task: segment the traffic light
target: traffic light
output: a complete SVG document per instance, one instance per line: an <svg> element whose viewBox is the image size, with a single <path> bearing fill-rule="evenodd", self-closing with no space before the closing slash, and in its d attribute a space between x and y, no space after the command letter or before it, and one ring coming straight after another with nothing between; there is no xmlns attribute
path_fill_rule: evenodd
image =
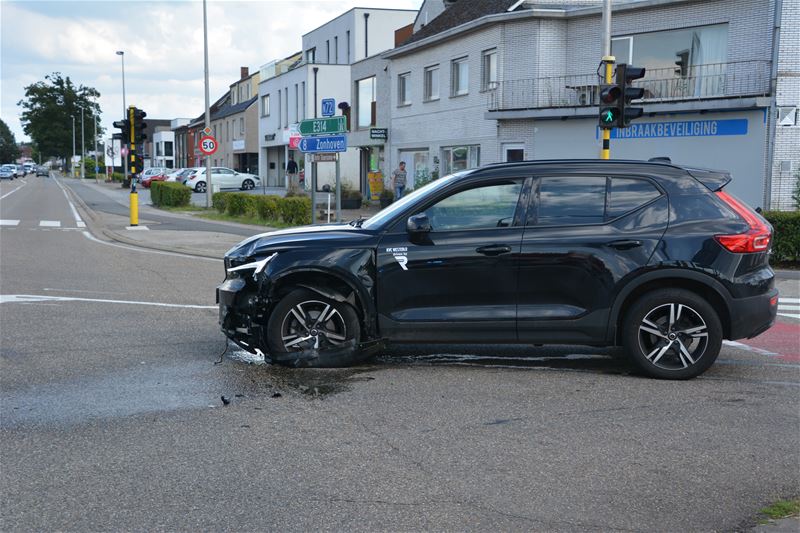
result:
<svg viewBox="0 0 800 533"><path fill-rule="evenodd" d="M130 136L130 122L126 119L121 120L113 122L113 126L121 130L121 133L114 133L112 136L113 139L120 139L122 146L129 144Z"/></svg>
<svg viewBox="0 0 800 533"><path fill-rule="evenodd" d="M143 166L144 160L144 148L143 144L147 137L144 131L147 125L143 120L146 116L146 112L131 105L128 110L128 118L124 121L128 126L130 150L128 155L129 159L129 170L131 175L137 176L144 170Z"/></svg>
<svg viewBox="0 0 800 533"><path fill-rule="evenodd" d="M631 121L643 115L643 107L630 107L631 101L641 99L644 94L644 89L631 87L631 83L635 80L643 78L647 69L643 67L635 67L624 64L619 64L616 69L616 85L620 88L621 92L619 111L618 127L624 128L629 126Z"/></svg>
<svg viewBox="0 0 800 533"><path fill-rule="evenodd" d="M134 142L138 145L143 144L147 137L145 131L147 124L143 120L147 115L145 111L134 107L133 110L133 127L135 134Z"/></svg>
<svg viewBox="0 0 800 533"><path fill-rule="evenodd" d="M600 87L600 107L599 124L602 129L612 129L615 127L620 127L619 122L622 90L617 84L602 84Z"/></svg>

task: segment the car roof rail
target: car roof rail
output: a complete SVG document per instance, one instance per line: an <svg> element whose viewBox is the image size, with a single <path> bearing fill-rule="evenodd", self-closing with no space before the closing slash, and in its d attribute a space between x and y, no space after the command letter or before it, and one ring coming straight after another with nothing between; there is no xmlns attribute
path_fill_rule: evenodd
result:
<svg viewBox="0 0 800 533"><path fill-rule="evenodd" d="M647 160L649 161L647 162L665 163L671 164L672 162L670 157L661 156L659 157L653 157Z"/></svg>

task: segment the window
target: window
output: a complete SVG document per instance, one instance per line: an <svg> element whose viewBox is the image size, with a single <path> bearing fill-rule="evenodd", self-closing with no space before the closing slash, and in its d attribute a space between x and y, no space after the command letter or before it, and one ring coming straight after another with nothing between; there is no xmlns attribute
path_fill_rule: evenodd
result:
<svg viewBox="0 0 800 533"><path fill-rule="evenodd" d="M431 223L433 231L443 231L489 229L501 227L507 227L512 224L522 186L522 180L510 180L503 182L458 192L448 197L425 210Z"/></svg>
<svg viewBox="0 0 800 533"><path fill-rule="evenodd" d="M284 114L283 116L284 122L283 122L286 127L288 127L288 118L289 114L288 113L289 109L288 100L288 87L284 87L284 100L285 104L283 108Z"/></svg>
<svg viewBox="0 0 800 533"><path fill-rule="evenodd" d="M300 122L299 113L299 84L294 84L294 100L295 104L294 109L294 122Z"/></svg>
<svg viewBox="0 0 800 533"><path fill-rule="evenodd" d="M278 88L277 95L277 112L278 128L280 128L282 124L281 122L282 116L282 91Z"/></svg>
<svg viewBox="0 0 800 533"><path fill-rule="evenodd" d="M456 96L468 94L469 72L468 58L464 57L452 61L451 68L451 96Z"/></svg>
<svg viewBox="0 0 800 533"><path fill-rule="evenodd" d="M163 148L162 150L163 143L161 142L157 142L156 145L156 156L163 156Z"/></svg>
<svg viewBox="0 0 800 533"><path fill-rule="evenodd" d="M315 63L316 57L315 59L316 51L315 47L306 51L306 62L309 63Z"/></svg>
<svg viewBox="0 0 800 533"><path fill-rule="evenodd" d="M583 177L545 177L540 180L538 196L538 210L537 225L563 225L594 224L604 222L605 212L606 178L593 176Z"/></svg>
<svg viewBox="0 0 800 533"><path fill-rule="evenodd" d="M351 64L351 53L350 34L350 30L346 30L346 37L347 45L346 43L347 59L347 64Z"/></svg>
<svg viewBox="0 0 800 533"><path fill-rule="evenodd" d="M306 106L306 98L305 81L301 82L302 104L302 113L301 118L305 118L307 117Z"/></svg>
<svg viewBox="0 0 800 533"><path fill-rule="evenodd" d="M358 128L367 128L375 125L375 106L376 96L375 91L376 87L375 76L357 81L357 95L358 113L357 122Z"/></svg>
<svg viewBox="0 0 800 533"><path fill-rule="evenodd" d="M442 148L442 173L445 175L462 170L479 167L480 165L480 145L469 145L471 146L449 147Z"/></svg>
<svg viewBox="0 0 800 533"><path fill-rule="evenodd" d="M173 155L173 142L171 141L165 141L164 146L164 155L167 157L172 157Z"/></svg>
<svg viewBox="0 0 800 533"><path fill-rule="evenodd" d="M270 114L270 96L268 93L267 95L263 95L261 99L261 115L264 116L269 116Z"/></svg>
<svg viewBox="0 0 800 533"><path fill-rule="evenodd" d="M340 63L339 62L338 45L338 36L334 36L334 59L336 64Z"/></svg>
<svg viewBox="0 0 800 533"><path fill-rule="evenodd" d="M240 135L244 135L245 132L244 117L240 117L239 122L239 131Z"/></svg>
<svg viewBox="0 0 800 533"><path fill-rule="evenodd" d="M497 86L497 50L494 49L483 51L482 58L482 90L488 90L495 89Z"/></svg>
<svg viewBox="0 0 800 533"><path fill-rule="evenodd" d="M328 40L326 40L326 63L330 63L331 56L330 53L330 41Z"/></svg>
<svg viewBox="0 0 800 533"><path fill-rule="evenodd" d="M226 120L226 141L230 141L230 125Z"/></svg>
<svg viewBox="0 0 800 533"><path fill-rule="evenodd" d="M409 105L411 104L409 91L410 73L404 73L399 75L398 76L398 100L397 102L398 106Z"/></svg>
<svg viewBox="0 0 800 533"><path fill-rule="evenodd" d="M424 101L435 100L439 98L439 65L428 67L424 69Z"/></svg>
<svg viewBox="0 0 800 533"><path fill-rule="evenodd" d="M617 63L626 63L646 67L645 82L648 92L648 97L661 98L695 96L712 96L724 94L725 73L727 58L728 24L719 24L692 28L645 33L612 38L612 54L616 57Z"/></svg>
<svg viewBox="0 0 800 533"><path fill-rule="evenodd" d="M644 205L654 199L660 196L659 190L651 183L645 180L624 178L612 178L610 181L610 186L607 197L606 218L611 219L616 218L632 211Z"/></svg>

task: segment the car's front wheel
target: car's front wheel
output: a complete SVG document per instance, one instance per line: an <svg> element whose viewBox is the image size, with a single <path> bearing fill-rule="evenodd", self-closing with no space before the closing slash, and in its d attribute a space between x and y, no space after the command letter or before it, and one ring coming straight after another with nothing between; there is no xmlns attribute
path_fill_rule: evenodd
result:
<svg viewBox="0 0 800 533"><path fill-rule="evenodd" d="M700 375L712 365L719 353L722 341L722 327L717 313L707 300L692 292L681 289L664 289L647 293L634 303L624 318L623 339L626 351L631 360L648 376L665 379L688 379Z"/></svg>
<svg viewBox="0 0 800 533"><path fill-rule="evenodd" d="M241 185L242 190L252 190L255 186L253 181L250 179L244 179L242 183L242 187Z"/></svg>
<svg viewBox="0 0 800 533"><path fill-rule="evenodd" d="M361 331L358 315L350 304L330 299L308 289L298 288L285 295L274 307L267 324L267 344L272 362L294 366L325 367L337 367L346 366L359 362L362 358L358 345Z"/></svg>
<svg viewBox="0 0 800 533"><path fill-rule="evenodd" d="M203 181L201 181L196 184L194 188L195 192L201 193L206 192L206 183Z"/></svg>

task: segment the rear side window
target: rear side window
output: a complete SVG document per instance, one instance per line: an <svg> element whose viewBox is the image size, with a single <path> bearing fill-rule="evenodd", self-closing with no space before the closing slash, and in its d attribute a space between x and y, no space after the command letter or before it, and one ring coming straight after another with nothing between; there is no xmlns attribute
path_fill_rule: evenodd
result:
<svg viewBox="0 0 800 533"><path fill-rule="evenodd" d="M651 183L645 180L625 178L611 178L607 199L606 219L611 219L616 218L637 209L652 200L660 196L660 191Z"/></svg>
<svg viewBox="0 0 800 533"><path fill-rule="evenodd" d="M538 225L572 225L602 223L605 219L606 178L593 176L576 177L541 177L539 188Z"/></svg>

